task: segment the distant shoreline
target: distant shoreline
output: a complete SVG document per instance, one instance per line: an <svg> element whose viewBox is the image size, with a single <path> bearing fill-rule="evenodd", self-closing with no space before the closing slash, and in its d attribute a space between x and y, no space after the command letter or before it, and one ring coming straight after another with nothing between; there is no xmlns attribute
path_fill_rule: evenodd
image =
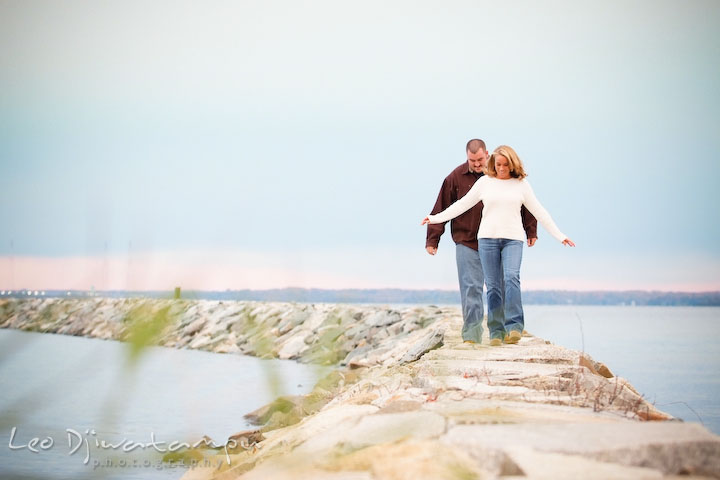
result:
<svg viewBox="0 0 720 480"><path fill-rule="evenodd" d="M283 288L281 289L208 291L190 290L181 290L181 299L196 299L248 301L269 301L315 303L360 303L383 304L459 304L459 292L452 290L369 289L325 289ZM630 290L626 291L578 291L556 290L529 290L523 292L523 303L529 305L594 305L635 306L720 306L720 292L681 292ZM21 289L12 291L0 289L0 298L26 298L30 297L71 298L109 297L114 298L173 298L174 291L133 291L115 290L105 291L83 290L44 290Z"/></svg>

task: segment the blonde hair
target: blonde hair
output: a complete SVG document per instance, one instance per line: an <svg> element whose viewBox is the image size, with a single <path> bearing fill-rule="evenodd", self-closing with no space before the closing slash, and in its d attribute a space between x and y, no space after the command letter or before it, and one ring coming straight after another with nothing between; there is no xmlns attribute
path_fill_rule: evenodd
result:
<svg viewBox="0 0 720 480"><path fill-rule="evenodd" d="M493 177L497 177L497 172L495 168L495 163L496 155L500 155L504 157L508 160L510 171L510 176L514 178L523 179L528 175L524 170L522 162L516 152L510 146L502 145L497 147L490 156L487 165L487 174Z"/></svg>

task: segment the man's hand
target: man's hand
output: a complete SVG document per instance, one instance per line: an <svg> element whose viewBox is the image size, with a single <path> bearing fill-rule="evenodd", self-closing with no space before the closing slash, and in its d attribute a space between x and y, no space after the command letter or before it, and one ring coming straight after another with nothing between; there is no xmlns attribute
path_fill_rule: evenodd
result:
<svg viewBox="0 0 720 480"><path fill-rule="evenodd" d="M535 237L531 238L529 238L527 239L528 247L530 247L534 246L534 245L537 240L537 238Z"/></svg>
<svg viewBox="0 0 720 480"><path fill-rule="evenodd" d="M435 255L437 251L437 247L428 246L427 245L426 250L430 255Z"/></svg>

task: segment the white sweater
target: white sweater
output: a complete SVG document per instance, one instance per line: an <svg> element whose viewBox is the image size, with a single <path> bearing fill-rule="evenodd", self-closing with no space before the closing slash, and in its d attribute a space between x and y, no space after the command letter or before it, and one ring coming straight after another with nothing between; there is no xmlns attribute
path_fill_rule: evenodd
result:
<svg viewBox="0 0 720 480"><path fill-rule="evenodd" d="M521 206L524 205L530 211L549 233L561 242L567 238L558 228L549 214L536 198L528 181L514 178L503 180L485 175L476 181L468 193L442 212L428 216L430 223L442 223L456 217L469 209L482 200L483 204L482 218L477 238L504 238L524 241L526 237L521 218Z"/></svg>

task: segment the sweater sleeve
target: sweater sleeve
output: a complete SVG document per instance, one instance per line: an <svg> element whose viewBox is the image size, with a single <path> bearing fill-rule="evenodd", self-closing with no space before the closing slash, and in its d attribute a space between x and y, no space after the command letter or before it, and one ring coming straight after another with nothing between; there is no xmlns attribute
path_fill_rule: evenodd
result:
<svg viewBox="0 0 720 480"><path fill-rule="evenodd" d="M431 224L446 222L460 215L468 210L478 203L481 199L483 180L484 177L474 183L474 184L467 194L438 214L428 216Z"/></svg>
<svg viewBox="0 0 720 480"><path fill-rule="evenodd" d="M562 243L567 237L566 235L562 233L552 219L550 215L537 199L530 184L527 179L523 179L523 203L528 210L532 213L548 232Z"/></svg>

